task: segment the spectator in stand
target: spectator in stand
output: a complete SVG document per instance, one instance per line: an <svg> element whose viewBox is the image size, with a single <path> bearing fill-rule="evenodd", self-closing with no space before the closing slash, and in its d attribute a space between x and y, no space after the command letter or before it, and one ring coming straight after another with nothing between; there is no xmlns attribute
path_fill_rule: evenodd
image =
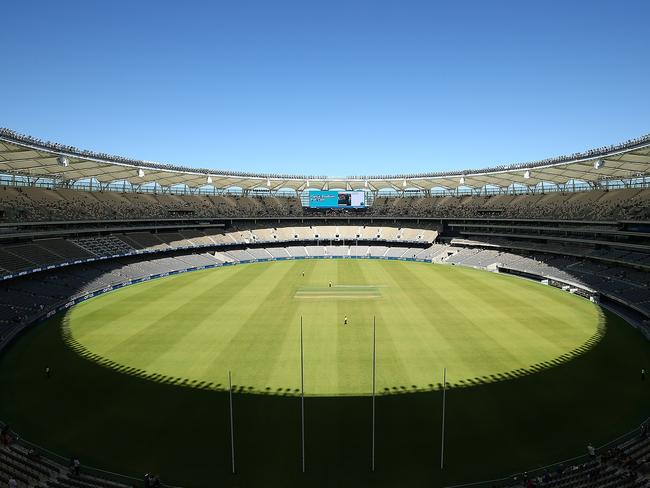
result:
<svg viewBox="0 0 650 488"><path fill-rule="evenodd" d="M11 488L17 488L17 482L14 478L10 478L8 482L8 487Z"/></svg>
<svg viewBox="0 0 650 488"><path fill-rule="evenodd" d="M76 476L79 476L80 472L80 462L78 458L76 457L72 457L70 463L70 472Z"/></svg>
<svg viewBox="0 0 650 488"><path fill-rule="evenodd" d="M4 425L2 429L1 431L0 429L0 443L4 446L8 446L12 443L13 439L13 436L11 431L9 425Z"/></svg>

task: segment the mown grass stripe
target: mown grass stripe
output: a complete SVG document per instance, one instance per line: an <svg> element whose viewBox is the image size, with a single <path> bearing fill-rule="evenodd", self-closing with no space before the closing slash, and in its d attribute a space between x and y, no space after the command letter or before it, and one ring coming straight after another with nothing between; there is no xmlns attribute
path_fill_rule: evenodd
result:
<svg viewBox="0 0 650 488"><path fill-rule="evenodd" d="M381 392L405 392L436 387L443 367L448 367L454 385L463 386L508 379L557 365L589 349L598 336L599 318L596 306L574 296L518 279L465 269L394 261L313 260L249 264L181 276L136 286L134 299L127 288L89 302L101 313L76 316L74 308L69 317L69 344L87 358L126 373L203 388L218 388L228 368L236 372L236 384L253 392L295 395L299 380L298 329L300 315L305 319L306 385L308 395L348 395L369 393L371 318L378 318L378 386ZM338 296L354 296L351 291L380 289L381 299L313 299L295 299L300 290L330 290L329 283ZM151 296L139 291L151 287ZM528 306L528 301L537 299L534 307ZM349 326L342 325L347 314Z"/></svg>

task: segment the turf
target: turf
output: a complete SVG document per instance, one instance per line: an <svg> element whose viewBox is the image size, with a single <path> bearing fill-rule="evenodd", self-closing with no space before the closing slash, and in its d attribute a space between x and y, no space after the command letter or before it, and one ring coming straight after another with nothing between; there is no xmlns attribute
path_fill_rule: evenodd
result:
<svg viewBox="0 0 650 488"><path fill-rule="evenodd" d="M371 393L372 323L375 316L377 325L377 388L380 393L433 389L441 380L442 368L447 368L449 381L454 385L490 381L551 365L560 357L568 358L596 336L603 318L597 306L563 291L515 278L468 269L409 262L374 260L311 260L252 264L175 276L129 287L90 300L72 309L66 318L70 341L81 353L108 366L134 371L155 379L211 388L223 388L228 369L233 371L236 386L250 392L298 393L300 385L300 318L304 323L305 365L305 391L307 395L361 395Z"/></svg>
<svg viewBox="0 0 650 488"><path fill-rule="evenodd" d="M153 381L104 366L79 354L68 346L63 337L64 317L60 315L31 329L0 356L0 416L24 437L67 457L78 455L83 463L141 478L143 472L158 472L165 482L191 488L222 486L236 488L265 486L364 487L432 487L494 478L584 453L588 441L598 446L639 425L650 410L650 385L639 378L640 368L650 369L650 347L642 335L616 316L605 312L606 333L592 348L564 363L513 379L447 391L445 469L439 470L440 446L441 391L380 396L376 403L376 473L370 473L371 399L363 396L306 398L306 474L300 472L300 398L265 394L234 394L236 475L230 474L229 396L223 392ZM487 282L500 287L501 277L484 272ZM48 380L42 372L48 364L54 375ZM449 268L449 272L465 273L462 268ZM260 269L253 265L241 269Z"/></svg>

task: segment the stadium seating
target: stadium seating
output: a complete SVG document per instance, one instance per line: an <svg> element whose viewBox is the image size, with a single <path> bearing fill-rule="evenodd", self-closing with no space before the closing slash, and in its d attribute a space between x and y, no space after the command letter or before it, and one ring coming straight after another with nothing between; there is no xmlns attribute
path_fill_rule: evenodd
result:
<svg viewBox="0 0 650 488"><path fill-rule="evenodd" d="M417 259L442 265L463 266L507 272L591 290L613 307L619 306L641 324L650 317L650 244L647 237L650 218L650 189L596 190L585 192L518 195L421 197L377 197L372 206L354 219L332 220L343 213L306 213L297 197L249 197L226 195L184 195L79 191L67 188L1 187L0 276L7 278L0 289L0 349L29 324L76 298L136 279L208 266L271 259L352 257L357 258ZM602 458L530 475L521 475L503 485L530 484L552 488L633 488L646 482L638 475L647 464L650 442L645 438L637 438L602 454ZM71 477L66 468L47 459L33 456L19 443L8 449L0 448L0 487L13 476L20 486L91 487L119 488L124 485L84 475L80 478Z"/></svg>
<svg viewBox="0 0 650 488"><path fill-rule="evenodd" d="M90 192L59 188L54 190L41 188L23 187L0 187L0 209L5 221L45 221L140 219L186 217L240 217L297 216L302 215L302 206L297 198L282 197L254 198L231 196L206 196L104 192Z"/></svg>
<svg viewBox="0 0 650 488"><path fill-rule="evenodd" d="M388 258L411 257L462 266L485 267L495 264L524 272L576 282L621 297L650 314L650 295L646 273L639 271L635 273L623 266L595 263L575 257L528 252L524 255L501 250L463 247L455 245L433 244L426 248L412 248L400 246L340 245L327 246L308 245L304 246L241 248L216 253L192 251L170 255L135 256L78 265L70 269L56 269L23 276L12 280L11 286L5 286L0 293L0 303L3 318L0 322L0 336L6 340L12 336L11 332L52 308L73 298L132 279L229 261L243 261L275 257L334 256L372 256ZM604 464L598 468L592 463L553 473L544 481L539 477L538 484L551 487L598 486L637 486L638 479L627 471ZM12 476L25 486L37 486L43 479L36 465L20 457L20 449L17 445L17 453L0 470L0 476ZM54 479L56 485L47 482L47 486L83 486L102 486L87 478L82 481L69 479L63 468L56 468L54 474L48 474L47 479ZM640 464L650 450L646 441L623 450ZM36 251L34 260L44 255ZM3 460L10 456L2 452Z"/></svg>
<svg viewBox="0 0 650 488"><path fill-rule="evenodd" d="M64 188L50 189L31 187L0 187L0 214L5 222L46 221L144 219L154 219L188 217L233 218L292 217L306 215L299 199L295 197L258 197L154 194L150 193L87 192ZM363 215L433 218L476 218L497 217L502 218L612 221L619 220L648 220L650 216L650 188L629 188L616 190L596 190L571 193L556 192L518 195L409 197L400 198L377 196Z"/></svg>
<svg viewBox="0 0 650 488"><path fill-rule="evenodd" d="M380 197L375 199L372 210L373 215L415 217L458 218L483 218L490 217L528 219L593 220L602 221L627 220L646 220L650 218L650 189L622 189L620 190L599 190L571 193L552 192L547 194L475 196L412 198L392 198Z"/></svg>
<svg viewBox="0 0 650 488"><path fill-rule="evenodd" d="M285 227L238 230L234 227L225 232L191 229L175 232L128 232L100 236L42 239L27 244L9 245L0 248L0 275L9 274L46 266L93 258L140 252L170 251L181 248L193 248L302 241L328 241L342 243L347 241L341 235L356 236L347 242L357 241L367 236L367 240L385 240L384 235L389 236L393 241L431 244L438 234L435 230L409 230L409 238L397 239L397 235L404 230L396 227L382 227L372 228L372 232L361 233L361 238L355 239L359 231L359 226L326 226L315 229L321 233L317 239L314 230L308 227Z"/></svg>
<svg viewBox="0 0 650 488"><path fill-rule="evenodd" d="M78 475L73 474L69 468L42 456L35 449L28 449L16 444L0 448L0 483L4 486L8 486L9 479L13 479L17 482L17 486L23 488L127 488L129 485L87 474L82 472Z"/></svg>

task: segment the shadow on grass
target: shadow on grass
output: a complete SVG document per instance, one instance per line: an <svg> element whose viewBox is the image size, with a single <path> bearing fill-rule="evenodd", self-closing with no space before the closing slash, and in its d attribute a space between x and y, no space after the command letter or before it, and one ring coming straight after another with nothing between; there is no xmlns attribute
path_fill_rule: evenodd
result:
<svg viewBox="0 0 650 488"><path fill-rule="evenodd" d="M237 475L230 474L229 398L220 384L171 382L162 376L153 382L129 368L106 366L85 359L68 347L61 337L61 316L33 328L0 357L0 416L24 437L65 456L79 455L83 463L139 477L146 471L160 473L164 481L189 488L218 486L347 487L439 486L493 478L584 453L586 443L601 444L638 425L650 409L649 385L640 381L639 370L650 366L650 347L638 332L614 316L607 314L607 333L590 348L555 367L543 368L536 374L492 375L465 381L465 387L447 391L445 471L439 469L442 394L439 390L397 395L418 389L418 385L396 385L376 400L376 473L370 473L371 435L371 401L368 397L310 398L305 399L306 473L300 471L300 399L292 397L297 392L268 386L267 394L251 392L247 387L239 387L234 398L235 446ZM44 365L52 367L52 379L44 378ZM437 382L425 386L435 390Z"/></svg>

